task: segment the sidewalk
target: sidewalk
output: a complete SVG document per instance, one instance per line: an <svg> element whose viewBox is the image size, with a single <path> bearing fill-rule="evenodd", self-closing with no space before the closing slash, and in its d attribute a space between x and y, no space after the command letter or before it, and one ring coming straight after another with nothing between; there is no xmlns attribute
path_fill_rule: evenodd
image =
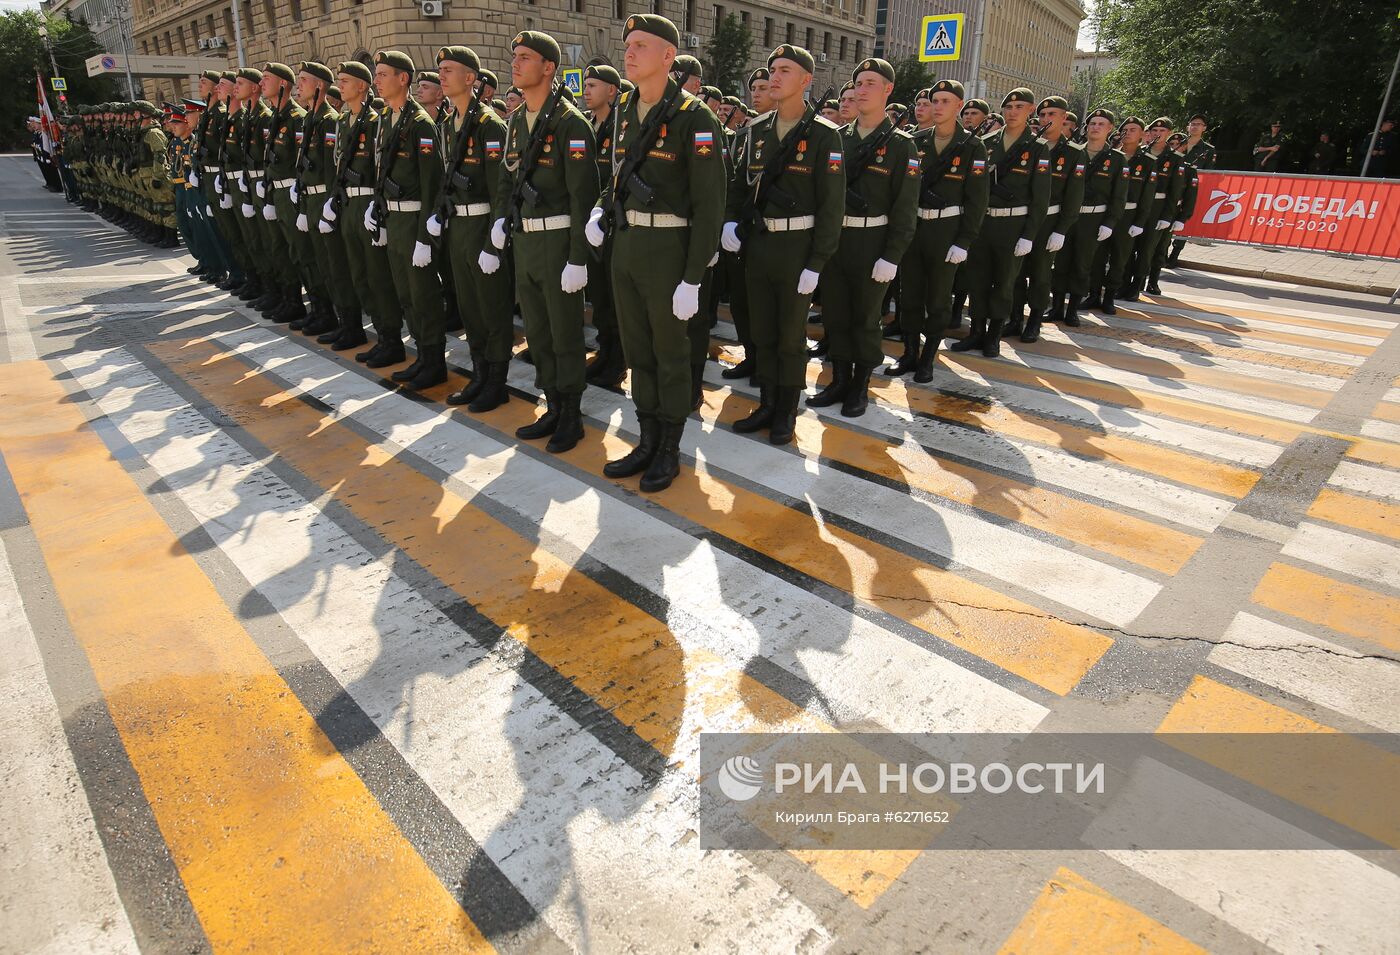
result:
<svg viewBox="0 0 1400 955"><path fill-rule="evenodd" d="M1183 267L1204 271L1269 279L1309 286L1378 295L1387 298L1400 288L1400 262L1346 257L1340 254L1214 243L1208 244L1189 239L1179 259Z"/></svg>

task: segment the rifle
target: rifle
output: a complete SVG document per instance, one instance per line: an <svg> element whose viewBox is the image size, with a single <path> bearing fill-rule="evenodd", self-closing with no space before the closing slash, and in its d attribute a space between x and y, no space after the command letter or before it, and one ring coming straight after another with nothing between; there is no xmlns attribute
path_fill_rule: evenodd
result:
<svg viewBox="0 0 1400 955"><path fill-rule="evenodd" d="M989 175L990 179L990 192L1000 198L1006 200L1010 200L1014 198L1008 186L1000 181L1007 174L1015 160L1014 153L1005 142L1005 127L1003 127L1003 147L1007 153L996 163L990 165Z"/></svg>
<svg viewBox="0 0 1400 955"><path fill-rule="evenodd" d="M847 180L846 205L852 211L861 214L868 210L868 202L856 187L862 175L882 149L886 147L896 131L905 123L915 107L910 103L883 133L868 138L862 142L854 159L846 164Z"/></svg>
<svg viewBox="0 0 1400 955"><path fill-rule="evenodd" d="M313 104L303 120L303 136L298 151L294 168L295 173L294 177L297 194L296 211L300 214L304 213L305 197L304 175L315 167L308 150L315 131L316 114L323 99L323 92L318 88L313 97Z"/></svg>
<svg viewBox="0 0 1400 955"><path fill-rule="evenodd" d="M351 131L348 145L344 146L337 168L335 183L329 199L335 218L326 220L333 232L338 228L340 215L347 198L347 189L351 186L358 186L363 178L362 174L354 171L351 167L358 143L371 112L371 105L367 101L362 103L361 110Z"/></svg>
<svg viewBox="0 0 1400 955"><path fill-rule="evenodd" d="M786 170L789 157L795 152L797 144L806 138L814 121L819 114L815 105L812 113L798 122L779 145L777 152L766 163L744 205L736 229L739 238L744 241L752 231L763 229L761 212L768 200L776 197L782 204L790 207L795 200L783 193L775 191L776 184ZM832 97L836 87L830 86L824 95L815 100L813 104L818 104ZM771 121L776 123L776 113Z"/></svg>
<svg viewBox="0 0 1400 955"><path fill-rule="evenodd" d="M620 163L613 159L613 184L612 199L604 211L600 226L605 234L610 234L613 228L623 229L627 227L624 205L627 198L634 193L644 205L650 206L654 200L654 191L638 174L646 160L659 128L673 118L675 105L684 93L680 82L675 82L673 87L658 105L651 109ZM617 112L612 112L614 145L619 137ZM721 148L722 143L716 142L713 147Z"/></svg>
<svg viewBox="0 0 1400 955"><path fill-rule="evenodd" d="M414 113L408 108L412 102L411 96L405 103L398 121L390 130L380 148L376 163L378 174L375 192L370 208L373 221L380 230L386 227L387 213L386 201L395 201L401 193L401 187L388 178L387 172L390 161L409 119ZM386 112L381 118L381 126L389 111L386 106Z"/></svg>
<svg viewBox="0 0 1400 955"><path fill-rule="evenodd" d="M459 170L472 129L476 122L482 107L480 96L484 88L484 79L479 79L473 93L471 106L454 141L435 209L435 213L441 225L439 236L429 238L434 247L440 245L452 217L453 205L450 199L451 188L455 185L466 191L473 185L470 177L463 175ZM450 129L450 115L445 128Z"/></svg>
<svg viewBox="0 0 1400 955"><path fill-rule="evenodd" d="M506 247L510 246L514 230L522 217L521 211L525 202L533 204L538 201L539 194L530 181L537 160L542 150L559 104L566 94L566 89L561 80L556 83L541 110L525 152L518 161L516 178L507 202L504 228L506 237Z"/></svg>
<svg viewBox="0 0 1400 955"><path fill-rule="evenodd" d="M263 144L262 161L264 190L262 199L257 197L256 180L249 180L251 199L256 203L260 214L269 202L275 203L271 175L272 164L275 160L279 125L286 120L290 124L292 101L289 91L283 90L285 101L272 111L266 136Z"/></svg>

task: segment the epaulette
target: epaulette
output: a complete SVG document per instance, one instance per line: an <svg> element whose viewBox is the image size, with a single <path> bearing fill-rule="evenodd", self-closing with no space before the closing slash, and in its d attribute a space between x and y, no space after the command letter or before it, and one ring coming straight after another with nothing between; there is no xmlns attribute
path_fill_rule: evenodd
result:
<svg viewBox="0 0 1400 955"><path fill-rule="evenodd" d="M818 113L813 116L814 120L834 130L839 128L836 123L835 123Z"/></svg>
<svg viewBox="0 0 1400 955"><path fill-rule="evenodd" d="M620 109L621 108L625 107L630 100L633 91L629 90L625 90L620 94L618 104Z"/></svg>

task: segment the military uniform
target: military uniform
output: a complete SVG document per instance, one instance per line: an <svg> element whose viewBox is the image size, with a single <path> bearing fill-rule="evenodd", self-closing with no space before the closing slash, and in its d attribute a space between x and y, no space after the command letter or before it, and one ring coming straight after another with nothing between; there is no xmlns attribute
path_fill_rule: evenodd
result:
<svg viewBox="0 0 1400 955"><path fill-rule="evenodd" d="M1196 173L1202 170L1214 169L1217 161L1216 147L1203 139L1185 149L1184 160L1190 167L1192 173L1191 177L1193 184L1197 179ZM1173 239L1170 253L1166 258L1165 264L1169 267L1175 267L1180 254L1185 245L1185 239ZM1187 185L1193 191L1191 207L1194 211L1194 185ZM1193 213L1187 212L1187 219Z"/></svg>
<svg viewBox="0 0 1400 955"><path fill-rule="evenodd" d="M1145 233L1140 238L1132 289L1134 298L1145 289L1151 294L1160 294L1157 277L1161 267L1158 263L1158 254L1168 243L1172 218L1188 183L1187 170L1180 156L1164 145L1161 151L1151 150L1156 162L1151 198L1144 196L1150 208L1144 224ZM1154 121L1154 127L1163 121Z"/></svg>
<svg viewBox="0 0 1400 955"><path fill-rule="evenodd" d="M598 349L586 369L586 381L606 387L616 387L628 371L620 336L611 281L612 236L608 236L603 245L590 259L587 293L591 309L591 320L596 332ZM608 116L604 119L588 114L595 141L595 154L601 183L606 183L611 176L614 153L614 115L619 103L615 101ZM585 70L585 79L596 78L615 86L620 85L620 78L611 67L594 65Z"/></svg>
<svg viewBox="0 0 1400 955"><path fill-rule="evenodd" d="M1266 172L1277 172L1280 166L1280 156L1281 150L1272 150L1268 152L1260 152L1265 148L1283 146L1282 135L1276 136L1271 131L1263 134L1255 147L1253 155L1255 171Z"/></svg>
<svg viewBox="0 0 1400 955"><path fill-rule="evenodd" d="M1059 256L1054 275L1055 314L1063 313L1064 324L1074 327L1080 324L1078 311L1091 286L1094 262L1102 248L1111 242L1116 232L1115 226L1122 218L1128 190L1128 180L1124 173L1126 159L1121 151L1111 148L1106 143L1100 151L1091 155L1085 146L1084 188L1077 222ZM1104 110L1095 110L1087 119L1101 116L1114 123L1114 115Z"/></svg>
<svg viewBox="0 0 1400 955"><path fill-rule="evenodd" d="M1101 301L1103 313L1110 315L1116 314L1113 299L1131 293L1130 284L1138 238L1146 230L1146 221L1151 212L1151 191L1155 185L1155 160L1144 147L1140 146L1130 154L1124 151L1124 163L1121 174L1126 182L1123 211L1116 222L1107 222L1114 230L1113 234L1096 255L1091 275L1091 290L1100 279L1102 283ZM1138 122L1133 117L1123 122Z"/></svg>
<svg viewBox="0 0 1400 955"><path fill-rule="evenodd" d="M1085 157L1083 149L1062 133L1053 143L1046 139L1041 161L1048 162L1050 189L1047 209L1030 253L1023 259L1022 274L1027 283L1026 298L1030 313L1023 326L1019 299L1014 306L1012 320L1002 335L1019 334L1028 343L1038 339L1042 320L1057 321L1063 319L1063 310L1050 308L1055 262L1069 236L1073 234L1080 212L1084 190ZM1055 105L1065 110L1067 106L1062 97L1049 97L1040 106ZM1054 237L1058 237L1057 249L1051 250L1050 245Z"/></svg>
<svg viewBox="0 0 1400 955"><path fill-rule="evenodd" d="M268 116L263 177L255 183L254 192L261 195L261 218L281 240L290 257L291 268L281 268L280 295L270 301L265 316L275 321L289 322L292 330L317 329L324 320L325 278L319 272L309 233L297 229L298 205L291 197L298 176L297 163L303 146L306 111L291 99L291 88L284 92L287 102ZM295 79L289 66L278 63L267 65L264 70L290 83ZM303 286L311 306L309 313L302 299Z"/></svg>

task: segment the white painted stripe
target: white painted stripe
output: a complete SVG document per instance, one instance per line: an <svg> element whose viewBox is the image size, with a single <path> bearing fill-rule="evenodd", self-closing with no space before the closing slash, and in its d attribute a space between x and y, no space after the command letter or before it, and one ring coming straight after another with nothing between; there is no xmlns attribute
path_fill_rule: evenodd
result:
<svg viewBox="0 0 1400 955"><path fill-rule="evenodd" d="M1243 611L1235 616L1223 639L1230 642L1217 645L1208 656L1211 662L1301 698L1306 699L1389 732L1400 731L1400 659L1389 662L1363 656L1356 651Z"/></svg>
<svg viewBox="0 0 1400 955"><path fill-rule="evenodd" d="M0 912L5 912L5 950L63 955L76 952L135 953L139 950L117 890L62 724L4 544L0 540L0 631L6 635L5 651L0 660L0 778L6 782L0 789Z"/></svg>
<svg viewBox="0 0 1400 955"><path fill-rule="evenodd" d="M1395 326L1395 322L1369 317L1363 313L1367 307L1363 304L1348 305L1340 302L1325 309L1286 304L1272 300L1254 301L1238 298L1214 297L1192 293L1187 296L1174 296L1187 304L1267 312L1288 316L1343 323L1374 328L1387 332ZM1127 303L1128 307L1139 308L1167 313L1184 313L1218 319L1220 313L1143 302Z"/></svg>
<svg viewBox="0 0 1400 955"><path fill-rule="evenodd" d="M1368 580L1393 588L1400 589L1400 547L1310 522L1303 522L1283 550L1285 555L1316 564L1325 570L1332 570Z"/></svg>
<svg viewBox="0 0 1400 955"><path fill-rule="evenodd" d="M37 352L32 334L23 317L23 309L18 289L14 282L7 278L0 280L0 312L3 316L3 326L6 346L11 362L25 361L37 358Z"/></svg>
<svg viewBox="0 0 1400 955"><path fill-rule="evenodd" d="M122 271L119 260L114 262L106 262L96 269L92 266L73 266L74 269L83 269L83 275L56 275L52 274L32 275L18 275L11 278L15 283L28 285L32 284L41 285L67 284L78 285L130 285L143 282L169 282L172 276L170 272L150 273L135 273ZM133 256L141 259L143 264L150 262L147 256ZM117 268L115 272L104 272L99 269Z"/></svg>
<svg viewBox="0 0 1400 955"><path fill-rule="evenodd" d="M1236 332L1215 329L1189 328L1157 322L1140 320L1120 313L1109 320L1094 312L1080 312L1084 324L1139 333L1146 332L1178 339L1185 343L1206 343L1232 349L1237 348L1346 365L1358 366L1366 360L1363 356L1244 336Z"/></svg>
<svg viewBox="0 0 1400 955"><path fill-rule="evenodd" d="M96 303L67 307L56 307L51 306L31 307L24 310L29 315L50 318L70 318L92 316L110 316L142 314L153 312L168 313L243 307L244 303L231 296L221 296L216 298L203 298L186 300L174 299L162 302L128 302Z"/></svg>
<svg viewBox="0 0 1400 955"><path fill-rule="evenodd" d="M805 906L738 853L703 852L690 840L693 773L668 773L659 789L648 791L640 777L516 674L507 646L487 654L393 572L396 550L375 557L320 512L324 501L308 502L124 353L108 353L95 364L69 363L106 414L195 516L219 547L338 681L562 938L580 950L625 950L633 937L668 937L682 948L794 950L805 940L826 940L825 931ZM695 767L699 729L740 732L753 717L706 710L707 699L690 691L677 751L666 754L676 764Z"/></svg>
<svg viewBox="0 0 1400 955"><path fill-rule="evenodd" d="M1329 480L1329 484L1352 491L1392 500L1400 500L1400 472L1373 465L1344 460L1336 468Z"/></svg>
<svg viewBox="0 0 1400 955"><path fill-rule="evenodd" d="M1239 329L1240 336L1247 340L1250 331L1266 331L1284 333L1318 340L1320 347L1324 343L1337 341L1374 348L1380 344L1382 338L1367 334L1297 325L1257 318L1242 319L1230 314L1181 309L1154 308L1137 302L1123 307L1142 306L1134 309L1151 314L1173 315L1219 326L1223 329ZM1176 328L1172 324L1163 328Z"/></svg>
<svg viewBox="0 0 1400 955"><path fill-rule="evenodd" d="M1363 436L1385 441L1400 443L1400 424L1374 420L1368 420L1362 425L1361 432Z"/></svg>

